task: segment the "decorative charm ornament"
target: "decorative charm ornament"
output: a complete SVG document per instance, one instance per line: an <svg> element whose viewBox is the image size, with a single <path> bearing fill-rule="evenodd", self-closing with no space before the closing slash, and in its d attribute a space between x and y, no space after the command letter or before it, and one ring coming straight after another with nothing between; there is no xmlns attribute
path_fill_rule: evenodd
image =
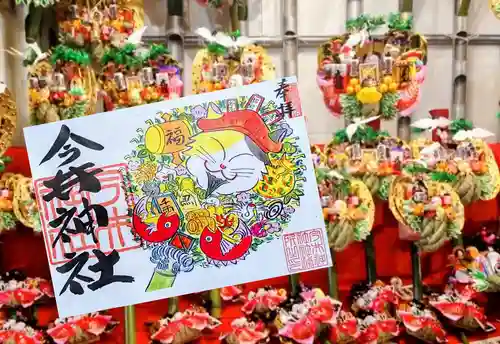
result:
<svg viewBox="0 0 500 344"><path fill-rule="evenodd" d="M192 91L196 94L256 83L266 80L271 80L275 78L275 68L269 56L264 48L255 44L249 38L241 36L238 30L228 35L221 32L213 34L206 28L199 28L195 32L208 43L207 47L198 51L193 61L192 72Z"/></svg>
<svg viewBox="0 0 500 344"><path fill-rule="evenodd" d="M399 14L390 14L387 20L382 17L373 17L365 15L349 20L346 25L348 31L346 35L334 37L320 47L318 53L318 63L317 82L323 94L325 104L331 113L336 116L345 115L347 119L364 118L377 115L384 120L393 119L396 115L407 116L413 112L420 99L420 86L424 80L427 51L427 43L422 36L412 33L412 18L404 18ZM381 39L372 38L370 32L387 22L389 30Z"/></svg>

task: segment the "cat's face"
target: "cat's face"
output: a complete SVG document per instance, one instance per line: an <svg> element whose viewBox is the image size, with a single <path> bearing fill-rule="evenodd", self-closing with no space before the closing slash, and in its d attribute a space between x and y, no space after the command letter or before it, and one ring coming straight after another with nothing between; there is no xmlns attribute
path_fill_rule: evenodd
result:
<svg viewBox="0 0 500 344"><path fill-rule="evenodd" d="M190 150L186 152L189 157L186 163L186 166L189 172L196 180L199 186L207 191L207 196L214 194L223 194L227 195L251 190L258 182L265 171L265 160L256 147L252 147L252 142L246 138L246 136L240 133L232 131L203 133L196 136Z"/></svg>

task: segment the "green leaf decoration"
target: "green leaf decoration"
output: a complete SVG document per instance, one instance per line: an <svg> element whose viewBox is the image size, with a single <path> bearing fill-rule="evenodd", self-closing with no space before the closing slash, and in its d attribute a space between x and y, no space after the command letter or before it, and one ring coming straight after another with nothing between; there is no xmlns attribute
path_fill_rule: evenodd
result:
<svg viewBox="0 0 500 344"><path fill-rule="evenodd" d="M404 31L412 31L413 27L413 16L410 15L405 18L404 19L400 13L390 13L387 21L389 29L393 30Z"/></svg>
<svg viewBox="0 0 500 344"><path fill-rule="evenodd" d="M91 62L90 56L85 50L81 49L76 49L63 45L58 45L53 51L50 57L50 63L54 65L59 61L62 62L73 62L83 66L89 65Z"/></svg>
<svg viewBox="0 0 500 344"><path fill-rule="evenodd" d="M30 48L27 53L23 61L23 66L26 67L32 66L37 57L35 51L31 48Z"/></svg>
<svg viewBox="0 0 500 344"><path fill-rule="evenodd" d="M383 95L380 102L380 108L381 118L384 120L391 120L395 118L398 112L397 107L397 103L399 99L399 94L395 92L387 92L383 94Z"/></svg>
<svg viewBox="0 0 500 344"><path fill-rule="evenodd" d="M167 55L171 53L170 52L167 47L163 44L152 44L148 52L147 59L154 60L163 55Z"/></svg>
<svg viewBox="0 0 500 344"><path fill-rule="evenodd" d="M359 31L365 29L370 32L382 26L386 23L384 16L372 16L363 14L355 18L348 19L345 26L347 31L352 32Z"/></svg>
<svg viewBox="0 0 500 344"><path fill-rule="evenodd" d="M452 121L449 127L450 132L454 135L458 132L462 130L469 130L473 129L473 125L472 122L469 121L464 119L460 119Z"/></svg>
<svg viewBox="0 0 500 344"><path fill-rule="evenodd" d="M420 128L414 127L412 127L412 133L420 134L421 133L425 132L425 130Z"/></svg>
<svg viewBox="0 0 500 344"><path fill-rule="evenodd" d="M135 45L131 44L127 44L121 48L113 47L108 50L103 56L101 60L101 64L105 65L111 62L115 63L115 64L124 66L129 69L130 69L142 66L143 60L141 57L135 55L136 49Z"/></svg>
<svg viewBox="0 0 500 344"><path fill-rule="evenodd" d="M358 142L368 144L373 144L382 137L388 137L389 133L386 131L376 131L371 127L367 125L362 125L364 126L360 126L351 138L351 142ZM347 134L346 129L341 129L334 133L332 144L336 145L344 143L349 142Z"/></svg>
<svg viewBox="0 0 500 344"><path fill-rule="evenodd" d="M430 173L430 176L433 181L441 182L446 183L454 183L457 179L458 178L454 175L446 172L436 171L435 171Z"/></svg>
<svg viewBox="0 0 500 344"><path fill-rule="evenodd" d="M500 112L497 112L496 117L496 118L500 119ZM499 5L500 7L500 4Z"/></svg>
<svg viewBox="0 0 500 344"><path fill-rule="evenodd" d="M342 110L342 112L346 119L351 120L362 117L362 112L361 114L362 106L362 105L356 97L355 95L341 94L340 97L340 102Z"/></svg>
<svg viewBox="0 0 500 344"><path fill-rule="evenodd" d="M422 166L418 164L410 164L405 167L404 166L404 171L410 174L427 173L431 172L430 171L427 167Z"/></svg>
<svg viewBox="0 0 500 344"><path fill-rule="evenodd" d="M211 43L207 45L207 50L211 53L217 55L224 55L227 53L227 49L223 46L217 43Z"/></svg>

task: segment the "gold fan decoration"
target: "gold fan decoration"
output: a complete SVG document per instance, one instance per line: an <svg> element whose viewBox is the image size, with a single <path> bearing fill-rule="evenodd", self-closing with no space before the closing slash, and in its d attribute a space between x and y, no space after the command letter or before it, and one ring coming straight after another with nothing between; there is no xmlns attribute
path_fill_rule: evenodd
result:
<svg viewBox="0 0 500 344"><path fill-rule="evenodd" d="M256 83L266 80L271 80L275 78L275 68L270 57L267 52L263 47L256 45L249 39L240 35L239 30L228 35L220 32L214 35L205 28L201 28L195 31L201 37L205 39L208 43L207 47L198 51L193 61L192 70L192 93L199 94L234 87Z"/></svg>
<svg viewBox="0 0 500 344"><path fill-rule="evenodd" d="M416 164L407 166L405 171L400 177L396 177L392 183L389 195L389 207L394 216L402 226L400 230L400 237L415 241L422 251L429 252L437 250L443 243L460 235L465 222L464 213L464 207L458 195L449 184L435 181L425 174L427 170L423 167Z"/></svg>
<svg viewBox="0 0 500 344"><path fill-rule="evenodd" d="M17 119L17 109L15 101L10 91L3 82L0 82L0 156L3 156L8 148L10 147L16 127ZM1 164L4 163L2 159Z"/></svg>
<svg viewBox="0 0 500 344"><path fill-rule="evenodd" d="M32 179L27 177L19 177L16 181L13 187L14 192L13 197L13 210L16 217L24 226L34 229L37 232L41 231L41 226L38 208L33 188Z"/></svg>

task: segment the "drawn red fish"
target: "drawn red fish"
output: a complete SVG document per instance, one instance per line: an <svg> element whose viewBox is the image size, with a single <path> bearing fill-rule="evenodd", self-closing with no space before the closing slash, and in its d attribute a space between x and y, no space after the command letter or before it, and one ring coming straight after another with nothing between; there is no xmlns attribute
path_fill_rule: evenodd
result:
<svg viewBox="0 0 500 344"><path fill-rule="evenodd" d="M132 223L135 233L148 242L163 242L173 237L180 227L180 216L176 213L172 213L168 214L162 213L159 217L155 226L144 223L139 213L144 209L146 200L142 198L137 204L134 210L132 218Z"/></svg>
<svg viewBox="0 0 500 344"><path fill-rule="evenodd" d="M232 234L233 238L237 236L241 239L236 243L230 242L229 238L224 238L221 230L217 229L214 231L208 227L205 227L200 236L200 249L206 256L217 264L217 262L222 262L222 264L227 264L227 262L233 262L242 258L249 250L252 243L252 237L249 230L243 222L241 222Z"/></svg>

